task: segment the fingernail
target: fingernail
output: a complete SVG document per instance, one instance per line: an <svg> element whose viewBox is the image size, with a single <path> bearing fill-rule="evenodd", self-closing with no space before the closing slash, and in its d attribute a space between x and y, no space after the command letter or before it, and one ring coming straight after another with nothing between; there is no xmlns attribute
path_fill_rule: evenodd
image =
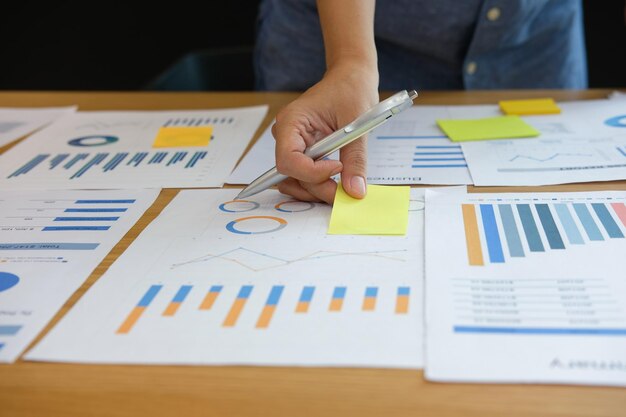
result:
<svg viewBox="0 0 626 417"><path fill-rule="evenodd" d="M354 176L350 181L350 186L352 191L356 194L361 197L364 197L366 194L366 184L364 178L359 176Z"/></svg>

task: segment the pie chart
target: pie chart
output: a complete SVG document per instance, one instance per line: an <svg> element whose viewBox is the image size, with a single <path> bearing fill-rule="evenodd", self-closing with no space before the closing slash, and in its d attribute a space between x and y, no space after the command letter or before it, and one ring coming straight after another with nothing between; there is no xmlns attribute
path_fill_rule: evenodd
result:
<svg viewBox="0 0 626 417"><path fill-rule="evenodd" d="M13 287L19 282L19 278L18 276L11 273L5 272L1 272L0 270L0 292L2 292L7 290Z"/></svg>

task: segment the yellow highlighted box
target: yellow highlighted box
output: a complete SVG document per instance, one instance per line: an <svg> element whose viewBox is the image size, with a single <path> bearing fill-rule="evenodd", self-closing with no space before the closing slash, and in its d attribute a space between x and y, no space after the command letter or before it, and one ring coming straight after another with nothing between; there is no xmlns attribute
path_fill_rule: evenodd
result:
<svg viewBox="0 0 626 417"><path fill-rule="evenodd" d="M450 139L455 142L496 139L534 137L539 136L540 132L528 124L518 116L512 115L495 117L478 119L441 119L437 120L437 124Z"/></svg>
<svg viewBox="0 0 626 417"><path fill-rule="evenodd" d="M533 115L556 114L561 113L561 110L552 98L541 98L539 99L511 100L500 101L499 105L503 113L510 115Z"/></svg>
<svg viewBox="0 0 626 417"><path fill-rule="evenodd" d="M211 139L213 132L213 126L203 126L201 127L161 127L156 136L152 146L154 148L177 147L203 147L208 145Z"/></svg>
<svg viewBox="0 0 626 417"><path fill-rule="evenodd" d="M342 185L338 184L328 230L328 234L351 235L405 235L408 224L408 215L410 187L402 186L388 186L368 185L365 199L356 199L349 196L343 189Z"/></svg>

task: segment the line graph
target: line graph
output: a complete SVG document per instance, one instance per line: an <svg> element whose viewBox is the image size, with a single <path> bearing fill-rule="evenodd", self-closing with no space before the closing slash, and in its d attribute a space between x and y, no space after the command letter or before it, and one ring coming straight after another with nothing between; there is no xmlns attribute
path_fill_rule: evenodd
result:
<svg viewBox="0 0 626 417"><path fill-rule="evenodd" d="M555 153L548 157L544 158L540 158L532 156L526 155L517 155L510 159L509 158L509 162L513 162L519 159L524 159L533 161L538 162L547 162L555 159L559 157L589 157L593 156L592 154L572 153Z"/></svg>
<svg viewBox="0 0 626 417"><path fill-rule="evenodd" d="M173 270L187 265L221 260L236 264L254 272L258 272L282 267L296 263L315 260L339 257L371 257L384 259L397 262L407 262L406 258L400 255L408 253L407 249L380 251L351 252L343 251L321 250L315 251L306 255L290 259L275 256L243 247L239 247L220 253L215 254L211 253L183 262L172 264L171 269Z"/></svg>

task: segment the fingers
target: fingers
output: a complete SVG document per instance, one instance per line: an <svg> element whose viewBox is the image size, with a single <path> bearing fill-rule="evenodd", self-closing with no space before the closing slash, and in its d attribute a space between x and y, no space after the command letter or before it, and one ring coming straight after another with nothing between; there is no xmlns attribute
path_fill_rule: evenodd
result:
<svg viewBox="0 0 626 417"><path fill-rule="evenodd" d="M341 177L343 189L351 196L355 198L364 198L367 192L366 185L367 154L366 152L366 137L363 137L342 148L340 152L340 158L343 164L343 169Z"/></svg>
<svg viewBox="0 0 626 417"><path fill-rule="evenodd" d="M271 128L276 141L276 158L277 168L280 173L308 183L320 183L337 174L342 170L343 166L341 162L334 160L323 160L315 161L303 153L306 148L308 143L314 143L318 138L319 134L319 130L313 130L306 126L304 122L291 122L287 120L280 120Z"/></svg>
<svg viewBox="0 0 626 417"><path fill-rule="evenodd" d="M318 202L322 201L332 205L336 191L337 184L332 180L328 180L321 183L315 184L300 182L292 178L290 178L278 184L278 188L281 193L290 195L299 200Z"/></svg>

